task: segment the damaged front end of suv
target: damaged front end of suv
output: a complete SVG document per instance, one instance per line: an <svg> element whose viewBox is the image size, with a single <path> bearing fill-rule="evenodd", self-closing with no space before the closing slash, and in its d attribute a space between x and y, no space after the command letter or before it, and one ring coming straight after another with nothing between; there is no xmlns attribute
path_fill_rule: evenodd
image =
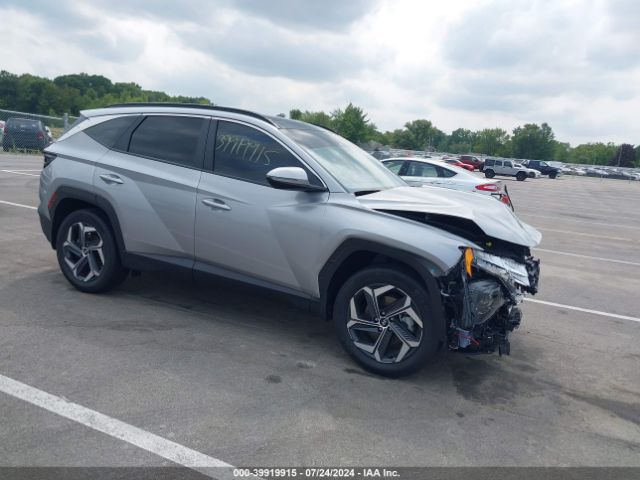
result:
<svg viewBox="0 0 640 480"><path fill-rule="evenodd" d="M520 326L522 315L519 305L525 293L536 294L539 276L539 261L531 256L528 248L516 246L510 250L503 249L500 254L492 253L496 241L487 241L484 249L464 248L461 262L441 280L443 302L450 321L448 328L448 345L450 349L471 353L492 353L496 351L501 355L510 353L509 333Z"/></svg>
<svg viewBox="0 0 640 480"><path fill-rule="evenodd" d="M398 189L392 191L369 195L365 201L369 207L381 212L406 219L455 236L458 241L458 260L450 263L447 270L437 276L447 323L447 342L449 349L470 353L490 353L497 352L501 355L510 353L509 334L520 325L522 314L519 306L525 294L537 293L541 262L532 256L531 249L540 243L542 236L536 229L519 220L513 212L500 203L454 191L439 192L422 189L416 193ZM452 236L438 246L440 252L451 248ZM434 251L433 245L428 245L424 250Z"/></svg>

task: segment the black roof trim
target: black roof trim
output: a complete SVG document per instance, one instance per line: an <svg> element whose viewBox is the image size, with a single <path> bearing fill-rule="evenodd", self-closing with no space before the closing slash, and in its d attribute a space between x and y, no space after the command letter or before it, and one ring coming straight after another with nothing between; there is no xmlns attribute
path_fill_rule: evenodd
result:
<svg viewBox="0 0 640 480"><path fill-rule="evenodd" d="M110 105L104 108L136 107L165 107L188 108L193 108L207 110L219 111L242 114L256 118L267 122L274 126L278 127L273 121L266 116L250 111L236 108L211 105L185 103L163 102L133 102L129 103L123 103Z"/></svg>

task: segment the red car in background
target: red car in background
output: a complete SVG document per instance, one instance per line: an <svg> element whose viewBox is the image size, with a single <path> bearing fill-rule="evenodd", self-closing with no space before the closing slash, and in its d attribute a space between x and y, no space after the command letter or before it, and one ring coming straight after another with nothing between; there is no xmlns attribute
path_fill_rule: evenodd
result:
<svg viewBox="0 0 640 480"><path fill-rule="evenodd" d="M460 155L458 159L461 163L465 163L464 164L473 166L475 170L482 170L484 165L484 162L476 156L472 155Z"/></svg>
<svg viewBox="0 0 640 480"><path fill-rule="evenodd" d="M446 158L442 157L444 162L457 167L465 169L469 171L474 171L475 169L473 165L468 165L470 164L463 163L458 160L454 158Z"/></svg>

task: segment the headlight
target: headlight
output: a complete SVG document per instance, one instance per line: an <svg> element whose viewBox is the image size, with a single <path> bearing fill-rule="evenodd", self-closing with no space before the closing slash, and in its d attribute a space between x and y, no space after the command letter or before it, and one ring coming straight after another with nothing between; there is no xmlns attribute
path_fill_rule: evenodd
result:
<svg viewBox="0 0 640 480"><path fill-rule="evenodd" d="M513 283L517 283L526 287L530 287L529 276L525 265L508 258L497 256L483 251L473 250L474 264L477 268L488 272L500 277L508 279Z"/></svg>

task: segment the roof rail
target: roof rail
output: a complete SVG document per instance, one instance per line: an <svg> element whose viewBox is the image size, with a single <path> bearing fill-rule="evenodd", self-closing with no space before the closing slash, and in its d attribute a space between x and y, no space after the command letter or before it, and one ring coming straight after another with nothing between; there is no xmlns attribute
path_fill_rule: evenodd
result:
<svg viewBox="0 0 640 480"><path fill-rule="evenodd" d="M163 102L133 102L129 103L123 103L110 105L104 108L135 107L168 107L189 108L193 108L207 110L221 111L241 114L253 117L267 122L274 126L278 126L273 121L266 116L250 111L236 108L211 105L187 103Z"/></svg>

